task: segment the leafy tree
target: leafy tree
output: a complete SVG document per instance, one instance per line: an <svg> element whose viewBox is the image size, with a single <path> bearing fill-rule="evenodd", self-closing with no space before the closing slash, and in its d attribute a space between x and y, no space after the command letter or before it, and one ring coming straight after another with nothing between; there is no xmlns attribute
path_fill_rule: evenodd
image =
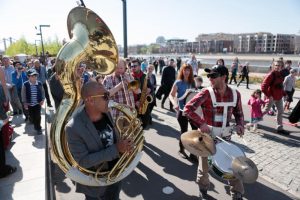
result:
<svg viewBox="0 0 300 200"><path fill-rule="evenodd" d="M59 41L58 37L56 36L53 41L50 39L48 39L48 41L44 43L45 54L48 51L50 55L57 55L57 54L61 48L62 46L62 45Z"/></svg>
<svg viewBox="0 0 300 200"><path fill-rule="evenodd" d="M13 56L17 54L23 53L29 55L36 55L36 50L38 54L43 51L42 50L41 42L39 45L35 46L35 44L31 44L26 41L25 37L21 37L20 39L10 45L5 52L6 55ZM58 52L62 46L62 45L59 41L57 35L54 40L49 39L45 42L44 43L44 48L46 54L47 50L51 55L57 55Z"/></svg>
<svg viewBox="0 0 300 200"><path fill-rule="evenodd" d="M33 49L34 51L34 45L30 44L26 41L25 37L21 37L20 39L10 45L7 49L5 53L6 54L10 56L13 56L20 53L30 54Z"/></svg>

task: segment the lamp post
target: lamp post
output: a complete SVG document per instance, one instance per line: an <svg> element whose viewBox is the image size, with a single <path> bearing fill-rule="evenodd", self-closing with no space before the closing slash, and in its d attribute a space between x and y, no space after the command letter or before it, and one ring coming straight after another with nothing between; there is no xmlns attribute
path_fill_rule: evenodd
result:
<svg viewBox="0 0 300 200"><path fill-rule="evenodd" d="M42 27L50 27L50 25L39 25L39 30L40 32L36 34L39 35L41 36L42 52L43 60L44 58L45 54L44 51L43 39L42 32ZM36 27L35 27L36 29L38 28Z"/></svg>
<svg viewBox="0 0 300 200"><path fill-rule="evenodd" d="M123 4L123 28L124 44L124 58L127 58L128 57L127 48L127 17L126 0L122 0Z"/></svg>
<svg viewBox="0 0 300 200"><path fill-rule="evenodd" d="M36 42L41 40L35 40L35 44L36 52L36 56L38 56L37 43Z"/></svg>

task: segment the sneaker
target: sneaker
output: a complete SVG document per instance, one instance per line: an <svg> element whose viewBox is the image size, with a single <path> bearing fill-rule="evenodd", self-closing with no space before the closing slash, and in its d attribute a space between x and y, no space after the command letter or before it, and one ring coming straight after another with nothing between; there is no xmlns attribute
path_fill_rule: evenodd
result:
<svg viewBox="0 0 300 200"><path fill-rule="evenodd" d="M208 198L207 190L203 189L200 189L200 195L199 193L200 200L207 200Z"/></svg>
<svg viewBox="0 0 300 200"><path fill-rule="evenodd" d="M186 159L190 158L189 157L185 152L184 150L179 150L178 154L183 158Z"/></svg>
<svg viewBox="0 0 300 200"><path fill-rule="evenodd" d="M6 165L4 168L3 172L0 173L0 178L4 178L16 172L17 170L17 168L15 167L9 166L11 165Z"/></svg>
<svg viewBox="0 0 300 200"><path fill-rule="evenodd" d="M190 154L189 159L191 161L194 163L198 163L198 157L196 155L192 154Z"/></svg>
<svg viewBox="0 0 300 200"><path fill-rule="evenodd" d="M290 133L290 132L283 129L279 130L277 130L277 133L280 134L285 135L289 135Z"/></svg>
<svg viewBox="0 0 300 200"><path fill-rule="evenodd" d="M249 132L250 130L251 125L250 124L246 124L246 128Z"/></svg>
<svg viewBox="0 0 300 200"><path fill-rule="evenodd" d="M243 197L241 193L239 192L235 192L233 193L232 194L232 200L243 200Z"/></svg>
<svg viewBox="0 0 300 200"><path fill-rule="evenodd" d="M172 108L170 108L170 112L174 112L176 111Z"/></svg>

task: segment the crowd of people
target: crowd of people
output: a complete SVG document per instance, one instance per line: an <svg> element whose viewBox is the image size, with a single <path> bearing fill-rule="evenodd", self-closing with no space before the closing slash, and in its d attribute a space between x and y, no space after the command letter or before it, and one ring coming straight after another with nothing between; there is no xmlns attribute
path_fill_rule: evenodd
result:
<svg viewBox="0 0 300 200"><path fill-rule="evenodd" d="M208 196L207 192L209 188L208 163L207 157L203 157L198 161L198 156L192 154L188 156L180 139L180 135L188 130L188 124L193 129L198 129L205 133L218 134L223 128L231 128L230 122L232 115L235 117L237 132L241 137L244 133L244 124L249 130L253 126L253 132L257 131L258 124L271 109L277 114L277 133L286 135L290 133L283 128L282 117L284 110L289 110L295 88L296 78L299 74L298 70L291 67L291 60L284 61L280 59L273 62L271 71L265 76L260 89L254 91L248 102L251 109L250 123L245 124L241 100L241 95L237 89L232 88L229 84L236 83L238 88L246 78L246 88L249 89L249 62L242 65L236 57L228 71L223 59L216 60L216 65L210 68L205 68L211 87L202 88L203 79L198 72L202 65L193 54L190 59L184 62L179 58L153 58L148 59L126 58L120 58L115 71L111 74L105 76L98 74L85 63L80 63L76 68L76 72L82 84L81 93L83 108L73 116L66 127L66 132L70 149L76 161L86 168L92 168L104 162L108 162L104 169L110 169L112 164L124 151L131 151L133 147L131 139L118 138L118 133L114 126L114 121L124 114L120 111L108 108L109 99L136 109L144 130L153 123L152 118L152 112L157 103L156 99L162 100L160 108L164 108L165 100L170 99L169 108L170 112L175 112L180 129L178 150L181 156L199 164L197 178L197 182L199 186L200 195L204 200ZM55 59L51 60L47 64L54 66L50 70L37 59L31 60L26 63L14 62L7 57L3 57L0 69L0 123L1 135L3 135L4 127L10 125L9 115L24 115L24 122L33 124L37 134L42 134L41 123L41 108L46 100L47 107L51 107L50 92L57 110L64 96L64 89L55 70ZM119 183L99 188L86 186L76 183L76 191L84 193L87 199L118 199L121 187ZM5 177L15 172L16 168L6 164L5 159L4 139L0 136L0 178ZM244 192L243 184L238 178L230 181L232 195L233 199L242 199ZM192 92L196 95L187 103L185 96ZM161 81L159 86L156 77L160 73ZM241 75L239 83L236 77L239 72ZM98 142L93 142L93 137L99 138ZM230 134L223 138L230 141ZM85 126L90 127L88 131L84 130ZM197 111L200 106L202 114Z"/></svg>

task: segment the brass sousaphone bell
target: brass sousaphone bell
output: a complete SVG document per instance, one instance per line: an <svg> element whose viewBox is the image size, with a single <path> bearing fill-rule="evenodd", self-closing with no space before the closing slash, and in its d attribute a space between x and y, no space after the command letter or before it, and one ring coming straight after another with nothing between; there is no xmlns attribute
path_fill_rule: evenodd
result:
<svg viewBox="0 0 300 200"><path fill-rule="evenodd" d="M81 103L80 91L82 83L81 80L81 74L77 74L77 69L83 63L85 64L100 74L106 75L112 73L115 69L118 62L118 49L112 33L100 17L93 11L84 7L75 7L70 12L67 19L68 31L71 40L64 45L58 53L57 60L55 64L55 68L65 92L64 97L56 113L56 115L52 123L50 135L52 158L65 173L67 177L74 181L84 185L95 186L103 186L112 184L126 177L134 168L138 163L141 156L141 151L143 143L143 138L141 124L137 118L137 112L124 105L112 104L113 107L123 112L127 120L134 123L131 127L127 129L126 136L134 138L134 144L135 148L132 154L125 152L111 171L103 172L100 170L95 171L87 169L79 165L74 159L68 147L66 136L64 128L75 110ZM124 137L122 134L120 137Z"/></svg>

